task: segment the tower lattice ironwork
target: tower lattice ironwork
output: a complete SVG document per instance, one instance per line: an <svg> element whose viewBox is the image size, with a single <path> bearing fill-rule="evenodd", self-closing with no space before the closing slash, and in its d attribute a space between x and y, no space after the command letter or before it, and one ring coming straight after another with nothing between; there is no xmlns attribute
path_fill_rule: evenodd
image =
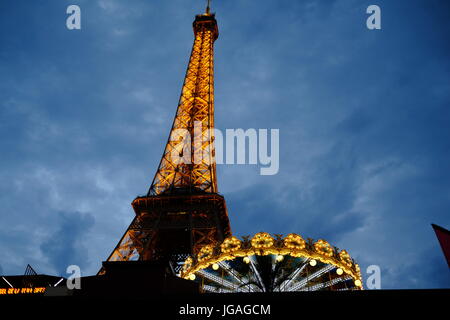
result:
<svg viewBox="0 0 450 320"><path fill-rule="evenodd" d="M165 259L174 262L175 271L179 271L180 264L189 254L197 254L204 245L223 240L231 234L226 205L223 196L218 194L214 150L214 43L219 34L215 15L209 11L209 2L205 13L196 16L193 25L195 37L173 125L156 174L146 196L136 198L132 203L136 216L107 260L112 261L145 260L158 260Z"/></svg>

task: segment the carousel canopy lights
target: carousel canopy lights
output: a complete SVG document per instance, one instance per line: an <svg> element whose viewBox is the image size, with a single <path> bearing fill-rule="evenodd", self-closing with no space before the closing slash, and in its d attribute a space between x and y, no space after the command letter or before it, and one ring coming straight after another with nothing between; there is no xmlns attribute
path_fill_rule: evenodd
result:
<svg viewBox="0 0 450 320"><path fill-rule="evenodd" d="M282 235L272 235L261 231L252 237L245 237L241 240L236 237L232 236L219 243L211 244L201 248L198 254L189 258L185 261L180 277L193 280L205 274L206 270L222 271L223 274L227 274L233 281L241 281L238 276L239 272L231 270L240 263L247 266L254 273L257 280L261 280L258 269L257 257L273 256L271 262L283 269L283 265L293 259L297 259L303 263L293 274L290 278L279 280L278 288L280 291L283 285L291 285L291 290L294 288L292 284L297 281L295 288L305 290L305 285L296 277L301 277L303 271L310 268L315 269L314 273L319 277L325 272L329 272L334 275L323 285L315 285L318 289L333 286L340 282L349 281L353 284L350 290L362 289L362 280L359 267L351 257L346 250L340 250L322 239L315 241L311 239L304 240L300 235L292 233L283 238ZM247 285L252 290L256 290L256 285ZM237 286L241 288L243 284Z"/></svg>

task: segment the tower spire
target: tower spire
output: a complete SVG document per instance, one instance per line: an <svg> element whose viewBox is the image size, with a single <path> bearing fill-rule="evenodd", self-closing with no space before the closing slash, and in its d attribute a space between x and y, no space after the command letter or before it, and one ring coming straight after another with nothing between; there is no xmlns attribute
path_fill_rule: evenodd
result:
<svg viewBox="0 0 450 320"><path fill-rule="evenodd" d="M210 0L207 0L206 14L210 14Z"/></svg>

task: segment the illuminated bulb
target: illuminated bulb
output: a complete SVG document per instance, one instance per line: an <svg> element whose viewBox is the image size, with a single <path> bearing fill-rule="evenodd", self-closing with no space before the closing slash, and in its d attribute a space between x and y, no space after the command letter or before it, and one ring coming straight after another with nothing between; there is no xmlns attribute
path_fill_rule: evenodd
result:
<svg viewBox="0 0 450 320"><path fill-rule="evenodd" d="M250 258L248 257L244 257L243 261L247 264L250 263Z"/></svg>
<svg viewBox="0 0 450 320"><path fill-rule="evenodd" d="M315 265L316 267L317 261L313 259L314 260L311 260L309 264L311 264L309 265L314 267Z"/></svg>
<svg viewBox="0 0 450 320"><path fill-rule="evenodd" d="M356 282L354 282L357 287L360 287L362 284L360 280L358 279L356 280L354 281Z"/></svg>
<svg viewBox="0 0 450 320"><path fill-rule="evenodd" d="M189 277L190 280L195 280L196 277L195 274L191 274Z"/></svg>
<svg viewBox="0 0 450 320"><path fill-rule="evenodd" d="M283 255L277 255L276 260L278 262L279 262L283 261L284 257Z"/></svg>
<svg viewBox="0 0 450 320"><path fill-rule="evenodd" d="M218 270L219 269L219 265L216 263L215 262L212 266L213 271L214 270Z"/></svg>
<svg viewBox="0 0 450 320"><path fill-rule="evenodd" d="M342 275L343 273L343 269L339 268L336 270L336 272L338 275Z"/></svg>

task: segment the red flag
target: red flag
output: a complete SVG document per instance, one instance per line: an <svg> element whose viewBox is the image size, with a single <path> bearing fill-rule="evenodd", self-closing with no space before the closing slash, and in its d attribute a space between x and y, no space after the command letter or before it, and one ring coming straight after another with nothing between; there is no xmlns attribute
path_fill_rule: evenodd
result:
<svg viewBox="0 0 450 320"><path fill-rule="evenodd" d="M432 226L435 232L442 249L443 252L446 258L449 267L450 269L450 231L444 228L434 224L432 224Z"/></svg>

